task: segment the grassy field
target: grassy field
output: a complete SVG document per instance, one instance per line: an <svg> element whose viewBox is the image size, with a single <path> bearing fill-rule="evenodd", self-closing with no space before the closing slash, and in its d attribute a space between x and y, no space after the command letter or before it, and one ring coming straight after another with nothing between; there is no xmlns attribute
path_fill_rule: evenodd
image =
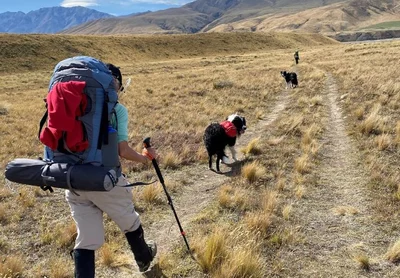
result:
<svg viewBox="0 0 400 278"><path fill-rule="evenodd" d="M399 29L400 27L400 21L388 21L390 22L385 22L377 24L372 25L361 29L362 30L375 30L377 29L382 30Z"/></svg>
<svg viewBox="0 0 400 278"><path fill-rule="evenodd" d="M163 243L154 270L147 277L299 277L300 269L292 266L291 254L310 245L307 241L306 224L301 213L310 206L312 194L321 188L320 173L324 164L325 134L329 133L330 106L326 100L326 93L331 77L336 81L339 92L336 99L342 110L346 133L356 146L357 154L347 154L356 157L367 175L362 177L368 186L363 190L369 197L370 220L364 224L386 239L378 244L388 253L359 254L347 271L332 263L330 270L352 277L374 268L374 261L383 256L388 263L371 274L383 277L388 269L395 273L400 252L395 244L400 230L398 217L400 193L398 168L400 136L400 87L395 78L397 70L396 58L400 53L399 42L343 45L319 37L284 34L263 35L259 38L248 34L207 34L206 40L204 36L138 37L116 37L114 44L109 37L36 36L0 36L1 62L0 89L0 117L3 123L1 129L0 164L3 170L7 162L17 157L39 157L43 149L36 138L38 123L44 111L44 102L52 67L62 57L74 54L88 54L120 64L124 77L132 77L132 85L121 100L129 109L130 144L139 148L142 138L150 136L160 155L160 163L169 189L179 205L178 214L184 218L186 209L195 210L194 216L184 222L197 263L188 256L181 241L158 238ZM51 194L29 186L10 184L0 179L0 277L73 277L73 262L68 255L77 234L61 189ZM236 172L220 182L219 176L207 170L205 150L202 141L203 130L211 121L219 121L236 111L246 116L249 133L243 135L242 160ZM123 236L112 222L105 216L106 243L96 254L97 277L140 277ZM159 185L135 189L133 198L148 236L157 236L158 223L171 213ZM189 188L216 187L206 205L196 212L196 202L189 202ZM152 169L124 161L123 167L131 179L149 179L155 175ZM287 91L280 70L294 70L299 74L300 87ZM300 50L300 65L294 66L292 58L295 50ZM199 173L201 179L186 174L189 170ZM305 266L313 260L299 255ZM101 46L91 48L96 40L102 41ZM170 227L162 227L160 231L169 231ZM313 277L315 273L309 272L305 277ZM316 273L324 273L317 268Z"/></svg>

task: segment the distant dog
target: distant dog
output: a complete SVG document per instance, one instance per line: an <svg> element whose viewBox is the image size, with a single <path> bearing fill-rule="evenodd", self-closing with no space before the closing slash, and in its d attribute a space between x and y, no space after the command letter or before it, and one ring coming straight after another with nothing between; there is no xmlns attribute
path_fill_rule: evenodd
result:
<svg viewBox="0 0 400 278"><path fill-rule="evenodd" d="M281 71L281 75L285 78L286 84L286 89L289 88L296 88L298 86L298 82L297 75L295 72L291 72Z"/></svg>
<svg viewBox="0 0 400 278"><path fill-rule="evenodd" d="M240 116L237 114L232 114L224 121L220 123L211 123L206 129L203 137L204 143L208 153L209 159L209 168L212 169L212 156L217 154L216 167L217 172L220 172L219 164L222 159L222 163L227 163L228 159L224 151L226 146L229 146L230 150L232 154L232 158L237 161L235 148L236 140L240 135L244 133L246 129L246 122L245 117Z"/></svg>

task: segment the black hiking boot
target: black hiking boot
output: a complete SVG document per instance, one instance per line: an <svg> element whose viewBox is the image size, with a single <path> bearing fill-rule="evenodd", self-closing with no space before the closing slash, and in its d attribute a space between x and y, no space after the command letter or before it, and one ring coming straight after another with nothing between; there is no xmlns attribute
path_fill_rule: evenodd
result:
<svg viewBox="0 0 400 278"><path fill-rule="evenodd" d="M151 241L147 244L144 239L143 230L142 226L138 226L140 227L136 230L125 234L136 261L138 265L140 271L142 272L146 271L149 267L157 252L157 247L155 243Z"/></svg>
<svg viewBox="0 0 400 278"><path fill-rule="evenodd" d="M152 241L148 241L147 246L148 244L149 251L151 255L151 261L147 262L149 263L140 262L142 261L137 261L137 266L138 264L139 270L140 272L144 272L147 271L150 266L152 260L153 260L157 253L157 247L156 243Z"/></svg>
<svg viewBox="0 0 400 278"><path fill-rule="evenodd" d="M94 278L95 276L95 252L94 250L82 249L76 249L73 251L73 255L75 264L75 278Z"/></svg>

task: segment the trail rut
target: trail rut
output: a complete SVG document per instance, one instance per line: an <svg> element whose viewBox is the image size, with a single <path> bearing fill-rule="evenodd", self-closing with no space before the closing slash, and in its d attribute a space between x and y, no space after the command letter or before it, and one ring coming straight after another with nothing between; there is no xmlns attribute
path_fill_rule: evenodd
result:
<svg viewBox="0 0 400 278"><path fill-rule="evenodd" d="M386 240L372 220L373 215L369 205L373 202L367 187L368 176L361 167L361 162L353 141L346 133L345 120L338 102L339 95L335 79L328 73L324 92L325 104L328 108L329 116L322 144L322 162L318 169L319 175L318 187L308 189L306 198L298 203L295 208L297 221L301 225L305 243L292 246L292 250L285 252L285 258L280 258L293 277L388 277L390 271L382 258L387 248ZM367 272L358 266L355 257L363 255L370 259L371 270Z"/></svg>

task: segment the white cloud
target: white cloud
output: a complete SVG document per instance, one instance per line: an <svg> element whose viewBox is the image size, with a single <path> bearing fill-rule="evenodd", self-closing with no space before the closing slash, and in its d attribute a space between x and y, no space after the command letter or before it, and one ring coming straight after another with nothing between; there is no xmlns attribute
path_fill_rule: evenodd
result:
<svg viewBox="0 0 400 278"><path fill-rule="evenodd" d="M60 6L65 7L70 7L79 6L86 7L93 6L97 6L99 5L96 0L64 0L60 5Z"/></svg>

